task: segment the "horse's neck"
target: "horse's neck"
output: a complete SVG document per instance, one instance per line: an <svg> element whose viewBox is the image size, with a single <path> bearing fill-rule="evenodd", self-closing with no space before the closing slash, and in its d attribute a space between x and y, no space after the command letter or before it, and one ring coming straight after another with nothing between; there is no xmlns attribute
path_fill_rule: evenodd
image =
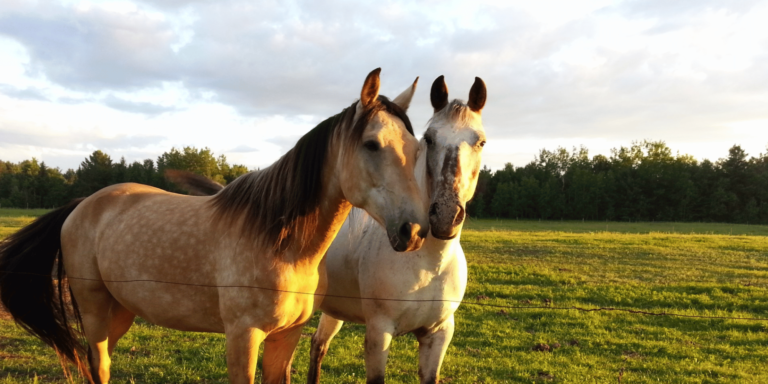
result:
<svg viewBox="0 0 768 384"><path fill-rule="evenodd" d="M323 256L336 236L344 222L347 218L352 208L352 204L342 197L336 197L338 198L326 200L321 206L319 212L319 218L315 238L312 242L316 242L316 246Z"/></svg>
<svg viewBox="0 0 768 384"><path fill-rule="evenodd" d="M454 251L460 246L461 228L455 238L448 240L444 240L438 239L430 235L427 238L422 246L423 254L426 258L435 263L442 263L456 256Z"/></svg>
<svg viewBox="0 0 768 384"><path fill-rule="evenodd" d="M329 169L324 171L323 191L320 198L321 203L317 210L312 214L317 216L312 220L305 221L306 225L314 225L310 229L313 234L311 239L302 249L294 249L294 263L300 264L304 263L315 265L320 262L352 209L351 203L345 199L337 178L335 176L335 169ZM329 161L328 164L336 164L336 161ZM329 153L338 153L338 151L333 151Z"/></svg>

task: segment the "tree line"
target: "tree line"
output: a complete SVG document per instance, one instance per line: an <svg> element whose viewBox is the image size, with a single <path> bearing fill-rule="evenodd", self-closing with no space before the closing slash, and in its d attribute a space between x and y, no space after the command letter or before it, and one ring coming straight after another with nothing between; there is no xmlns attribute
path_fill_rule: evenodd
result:
<svg viewBox="0 0 768 384"><path fill-rule="evenodd" d="M481 169L475 196L466 209L470 216L552 220L668 221L690 221L752 223L768 224L768 153L751 157L738 145L731 146L726 157L714 162L708 160L698 161L689 155L675 155L663 141L644 141L612 150L610 156L598 155L590 157L586 148L541 150L532 162L522 167L516 167L508 162L503 169L493 172L487 168Z"/></svg>
<svg viewBox="0 0 768 384"><path fill-rule="evenodd" d="M217 157L207 148L185 147L181 149L174 148L158 157L156 161L148 158L142 162L136 161L130 164L123 158L114 162L110 156L99 150L92 153L81 163L77 170L70 169L63 171L58 168L53 168L35 159L14 163L0 160L0 207L31 208L51 208L63 205L74 198L87 196L109 185L126 182L136 182L175 192L182 192L178 188L164 178L164 171L170 169L191 171L208 177L222 184L230 182L239 176L248 172L247 166L239 165L230 165L223 154Z"/></svg>
<svg viewBox="0 0 768 384"><path fill-rule="evenodd" d="M522 167L516 167L509 163L495 172L485 167L480 171L476 195L466 208L470 216L552 220L668 221L698 221L752 223L768 224L768 153L750 157L738 144L729 149L728 156L714 162L708 160L698 161L689 155L673 155L672 151L663 141L644 141L612 150L610 156L598 155L590 157L587 148L541 150L532 162ZM150 159L129 164L122 158L116 162L101 151L95 151L84 160L77 169L64 172L33 159L15 163L0 161L0 207L47 208L61 206L73 198L87 196L108 185L124 182L137 182L176 192L182 192L162 176L167 169L187 170L206 176L224 185L249 171L244 165L229 165L224 155L216 157L208 148L183 147L165 152L154 161Z"/></svg>

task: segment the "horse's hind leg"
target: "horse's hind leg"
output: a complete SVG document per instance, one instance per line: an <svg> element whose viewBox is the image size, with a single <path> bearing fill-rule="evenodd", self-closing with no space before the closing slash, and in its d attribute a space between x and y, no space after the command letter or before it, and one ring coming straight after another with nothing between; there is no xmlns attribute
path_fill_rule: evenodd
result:
<svg viewBox="0 0 768 384"><path fill-rule="evenodd" d="M301 335L302 325L270 335L266 339L262 366L263 372L262 383L269 384L290 384L290 372L295 350Z"/></svg>
<svg viewBox="0 0 768 384"><path fill-rule="evenodd" d="M339 331L343 325L343 321L338 320L324 313L323 313L320 319L317 330L312 338L310 353L310 363L307 384L319 384L320 380L321 368L322 361L327 352L332 339Z"/></svg>
<svg viewBox="0 0 768 384"><path fill-rule="evenodd" d="M103 284L94 282L87 282L82 284L72 284L73 293L77 302L82 319L84 332L89 345L89 360L93 379L96 384L107 384L110 376L109 372L111 361L109 351L109 337L112 323L112 309L117 303Z"/></svg>
<svg viewBox="0 0 768 384"><path fill-rule="evenodd" d="M108 338L108 353L111 357L118 340L130 329L134 321L135 315L117 302L115 301L112 308L111 315L111 320Z"/></svg>

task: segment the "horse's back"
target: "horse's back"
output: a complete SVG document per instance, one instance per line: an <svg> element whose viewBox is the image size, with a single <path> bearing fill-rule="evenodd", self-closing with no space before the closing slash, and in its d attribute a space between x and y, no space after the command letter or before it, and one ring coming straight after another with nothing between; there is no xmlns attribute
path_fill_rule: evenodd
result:
<svg viewBox="0 0 768 384"><path fill-rule="evenodd" d="M115 227L130 226L132 220L143 221L162 212L157 211L167 203L160 200L174 200L183 196L149 186L135 183L122 183L103 188L85 199L69 216L62 227L62 249L65 253L88 252L90 247L96 245L99 239L103 239L105 232L113 231Z"/></svg>

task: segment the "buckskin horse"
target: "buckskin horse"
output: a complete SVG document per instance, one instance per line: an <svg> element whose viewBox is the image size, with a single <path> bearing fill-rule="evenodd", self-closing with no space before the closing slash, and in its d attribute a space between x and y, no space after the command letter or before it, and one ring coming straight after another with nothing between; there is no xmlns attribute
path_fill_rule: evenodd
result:
<svg viewBox="0 0 768 384"><path fill-rule="evenodd" d="M0 244L0 300L18 324L55 348L59 356L76 364L81 373L97 384L109 382L110 356L119 338L127 332L137 315L154 324L179 330L224 333L226 337L226 359L230 383L254 383L259 344L265 343L262 378L265 383L289 383L290 364L304 324L308 321L328 286L322 258L353 206L362 208L386 229L389 245L396 251L418 250L427 234L429 220L415 179L414 167L419 146L405 112L415 91L416 82L391 102L379 94L379 68L367 75L358 101L310 131L288 152L269 168L242 176L214 196L182 196L139 184L115 184L42 216ZM63 295L69 289L75 316L69 315ZM77 323L87 339L87 348L78 341ZM50 275L56 265L58 279ZM90 372L84 362L84 356L90 364Z"/></svg>

